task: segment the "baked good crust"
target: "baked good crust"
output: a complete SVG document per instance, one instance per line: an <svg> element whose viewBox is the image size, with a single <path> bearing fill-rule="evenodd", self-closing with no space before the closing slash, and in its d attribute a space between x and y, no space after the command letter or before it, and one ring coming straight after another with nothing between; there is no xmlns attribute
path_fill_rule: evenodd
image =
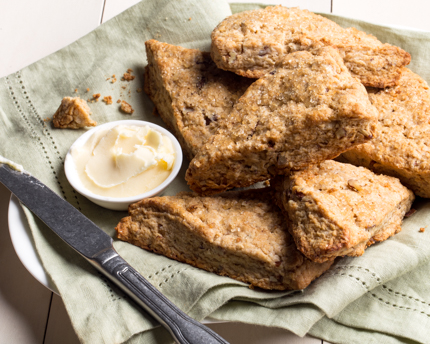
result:
<svg viewBox="0 0 430 344"><path fill-rule="evenodd" d="M80 128L96 126L98 124L90 118L91 111L86 101L78 97L64 97L59 107L53 116L53 123L54 127L64 129L66 128L71 129L80 129Z"/></svg>
<svg viewBox="0 0 430 344"><path fill-rule="evenodd" d="M337 50L331 47L324 47L311 51L303 51L290 54L281 65L252 84L245 93L236 103L228 119L220 125L219 130L199 152L191 162L186 174L186 180L193 191L206 195L224 191L236 187L245 187L279 174L287 174L291 170L297 170L324 160L333 158L345 151L372 138L377 117L376 109L370 104L367 93L363 85L348 72Z"/></svg>
<svg viewBox="0 0 430 344"><path fill-rule="evenodd" d="M384 241L401 230L401 223L404 216L410 208L414 199L413 193L401 184L397 178L381 175L377 175L365 168L329 160L317 165L312 166L300 171L293 172L289 177L278 177L271 183L276 192L276 199L278 204L284 211L290 223L289 229L299 250L307 257L316 262L322 262L346 255L351 256L359 256L363 254L366 247L376 242Z"/></svg>
<svg viewBox="0 0 430 344"><path fill-rule="evenodd" d="M188 49L152 40L145 42L148 60L148 64L145 69L145 77L144 90L155 104L159 114L166 125L175 135L178 139L186 156L191 160L200 148L217 129L219 122L230 113L234 103L245 91L253 81L239 76L235 74L218 69L210 57L209 53L193 49Z"/></svg>
<svg viewBox="0 0 430 344"><path fill-rule="evenodd" d="M296 8L288 8L281 6L270 7L238 13L228 17L215 28L212 33L212 41L211 54L218 67L251 78L259 78L268 72L288 54L299 50L309 50L326 46L332 46L339 49L346 65L352 74L360 79L364 85L381 88L395 85L400 76L401 68L410 62L410 54L399 48L388 44L383 44L372 36L353 28L344 29L332 21L314 13Z"/></svg>
<svg viewBox="0 0 430 344"><path fill-rule="evenodd" d="M331 261L323 264L311 262L298 251L287 229L283 214L273 201L273 194L269 188L225 193L211 197L201 197L191 193L183 193L176 196L168 196L145 199L129 206L129 217L123 218L116 228L119 239L127 241L143 248L215 273L233 278L259 288L280 290L289 289L303 289L330 267Z"/></svg>
<svg viewBox="0 0 430 344"><path fill-rule="evenodd" d="M355 165L364 166L377 173L389 175L399 178L401 182L413 191L418 196L430 198L430 92L427 83L419 76L405 67L398 85L382 90L375 90L369 89L369 99L379 112L379 118L376 128L376 134L373 140L358 146L342 154L342 158Z"/></svg>

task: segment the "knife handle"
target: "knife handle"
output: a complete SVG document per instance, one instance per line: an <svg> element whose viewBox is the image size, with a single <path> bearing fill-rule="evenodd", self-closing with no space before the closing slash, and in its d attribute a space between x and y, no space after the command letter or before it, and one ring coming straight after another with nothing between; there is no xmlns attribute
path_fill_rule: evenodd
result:
<svg viewBox="0 0 430 344"><path fill-rule="evenodd" d="M91 260L91 263L114 282L166 328L167 328L177 343L182 344L229 344L224 339L207 327L187 315L176 306L134 269L112 248L104 252Z"/></svg>

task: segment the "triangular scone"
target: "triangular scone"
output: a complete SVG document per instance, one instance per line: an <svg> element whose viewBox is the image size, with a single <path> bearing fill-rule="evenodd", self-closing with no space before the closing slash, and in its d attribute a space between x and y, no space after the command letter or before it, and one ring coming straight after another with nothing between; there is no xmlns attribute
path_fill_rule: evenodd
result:
<svg viewBox="0 0 430 344"><path fill-rule="evenodd" d="M360 79L363 85L382 88L395 85L401 74L401 68L410 62L410 54L399 48L388 44L383 44L373 36L352 28L344 29L334 22L317 14L297 8L288 8L281 6L276 6L256 10L238 13L228 17L215 28L212 34L212 56L218 67L245 76L253 78L259 78L268 72L287 55L292 52L315 49L324 46L332 46L339 49L346 65L352 74Z"/></svg>
<svg viewBox="0 0 430 344"><path fill-rule="evenodd" d="M418 196L430 198L430 92L427 83L420 77L405 67L398 86L381 90L369 89L369 99L379 112L379 119L376 129L375 139L342 154L342 158L355 165L364 166L376 172L397 177Z"/></svg>
<svg viewBox="0 0 430 344"><path fill-rule="evenodd" d="M330 267L331 261L323 264L311 262L298 251L288 231L283 214L273 201L273 194L269 188L232 192L210 197L200 197L190 193L184 193L177 196L168 196L145 199L129 207L129 216L122 219L116 228L119 239L127 241L133 244L188 264L262 288L279 290L292 289L303 289Z"/></svg>
<svg viewBox="0 0 430 344"><path fill-rule="evenodd" d="M363 85L350 75L336 49L329 47L325 47L311 52L304 51L291 54L280 66L253 83L235 105L228 119L220 125L219 130L199 152L191 162L186 175L186 179L192 190L201 194L211 194L235 187L244 187L278 174L286 174L291 170L297 170L324 160L333 158L345 151L372 138L377 118L377 111L370 103L367 93Z"/></svg>
<svg viewBox="0 0 430 344"><path fill-rule="evenodd" d="M370 245L387 239L401 230L401 223L404 216L409 210L414 199L413 193L401 184L397 178L381 175L377 175L365 168L329 160L301 171L293 172L289 177L278 177L271 183L276 190L276 198L279 205L286 213L290 223L289 229L299 250L310 259L316 262L322 262L333 259L338 256L358 256L363 254L366 247Z"/></svg>
<svg viewBox="0 0 430 344"><path fill-rule="evenodd" d="M163 121L178 139L186 156L191 160L199 149L215 131L223 117L229 114L235 101L242 95L253 80L241 77L233 73L218 69L210 57L209 53L159 42L155 40L145 42L148 60L148 64L145 70L145 79L144 90L154 103Z"/></svg>

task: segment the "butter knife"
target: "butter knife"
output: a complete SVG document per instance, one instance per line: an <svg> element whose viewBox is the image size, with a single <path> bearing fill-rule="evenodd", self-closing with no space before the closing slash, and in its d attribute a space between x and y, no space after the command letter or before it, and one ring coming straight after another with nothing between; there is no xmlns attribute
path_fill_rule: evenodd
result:
<svg viewBox="0 0 430 344"><path fill-rule="evenodd" d="M224 339L207 327L193 319L183 312L169 300L134 269L114 250L113 239L69 203L62 198L37 179L19 168L19 166L0 156L0 182L6 186L19 200L70 246L79 253L90 263L126 292L131 298L165 327L171 334L176 342L180 344L217 344L221 343L228 344Z"/></svg>

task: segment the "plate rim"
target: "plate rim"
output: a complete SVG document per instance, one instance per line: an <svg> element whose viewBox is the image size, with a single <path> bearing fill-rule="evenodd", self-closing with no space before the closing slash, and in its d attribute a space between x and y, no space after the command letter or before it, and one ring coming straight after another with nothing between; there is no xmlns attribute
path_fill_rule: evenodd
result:
<svg viewBox="0 0 430 344"><path fill-rule="evenodd" d="M22 208L18 199L14 194L11 194L8 207L8 228L13 248L19 259L28 272L39 282L55 294L60 295L57 288L49 278L37 253L31 235L31 231Z"/></svg>

